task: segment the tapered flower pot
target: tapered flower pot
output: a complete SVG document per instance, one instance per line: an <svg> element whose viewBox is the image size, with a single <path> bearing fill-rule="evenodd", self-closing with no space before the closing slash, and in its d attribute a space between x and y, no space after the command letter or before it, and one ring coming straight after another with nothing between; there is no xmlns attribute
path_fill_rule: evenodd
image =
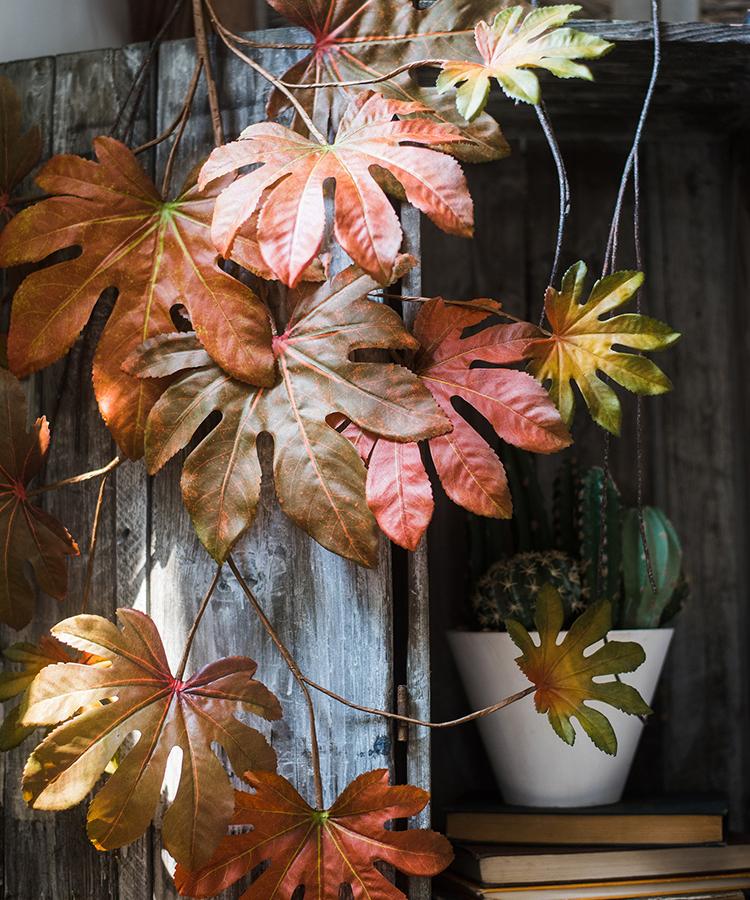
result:
<svg viewBox="0 0 750 900"><path fill-rule="evenodd" d="M612 724L618 740L618 754L612 758L597 749L574 720L578 736L573 747L568 746L554 733L545 716L537 713L531 695L479 721L478 725L499 786L506 803L519 805L545 807L592 806L618 802L621 798L644 725L638 717L630 716L603 704L592 702L592 706L604 712ZM478 709L492 705L503 697L524 689L529 684L515 662L520 652L507 633L454 631L449 633L449 641L472 708ZM621 677L623 681L634 686L650 705L673 634L672 629L612 631L609 640L636 641L643 646L647 659L636 672ZM538 634L532 633L533 639L538 643Z"/></svg>

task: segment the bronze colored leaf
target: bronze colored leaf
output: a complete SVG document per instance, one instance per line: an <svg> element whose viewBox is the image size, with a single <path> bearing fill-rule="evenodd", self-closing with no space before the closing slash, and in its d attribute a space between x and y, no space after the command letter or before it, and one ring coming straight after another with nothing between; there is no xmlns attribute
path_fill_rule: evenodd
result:
<svg viewBox="0 0 750 900"><path fill-rule="evenodd" d="M179 866L174 879L180 894L201 898L214 896L243 877L254 867L266 861L269 865L242 895L241 900L289 900L301 886L315 900L339 900L341 885L348 885L355 900L405 900L405 896L373 864L379 860L410 876L433 876L444 870L454 857L451 846L444 836L428 830L385 830L387 821L413 816L425 807L430 795L413 786L389 786L387 769L380 769L357 777L342 793L330 809L324 811L312 809L284 777L263 772L247 772L245 777L255 793L236 792L235 825L251 825L251 831L226 837L208 864L196 873Z"/></svg>
<svg viewBox="0 0 750 900"><path fill-rule="evenodd" d="M35 271L24 280L14 298L8 346L9 367L22 376L51 364L69 350L88 320L103 290L115 287L120 293L99 341L93 367L94 387L101 414L122 450L133 459L142 455L146 417L165 383L135 379L121 370L123 359L146 339L175 329L169 311L179 303L188 309L193 325L213 354L238 379L269 385L275 377L267 312L253 292L221 269L209 232L215 197L228 181L218 182L208 191L199 191L191 182L175 200L163 200L129 148L113 139L101 136L94 141L98 163L73 156L56 156L43 167L36 181L51 197L19 213L0 235L0 266L40 261L55 251L78 245L82 255ZM251 268L263 268L254 241L243 237L236 243L235 260Z"/></svg>
<svg viewBox="0 0 750 900"><path fill-rule="evenodd" d="M199 537L215 559L223 561L236 541L253 521L259 498L261 473L255 445L259 433L268 432L274 440L273 472L277 496L286 515L326 548L361 564L373 566L377 559L377 530L365 497L365 468L348 440L326 422L331 413L340 413L370 431L401 441L420 439L444 432L450 427L423 384L406 368L391 363L350 361L352 352L359 349L414 349L416 344L395 312L365 298L377 283L353 266L316 290L306 288L296 292L294 310L284 332L273 340L280 378L271 389L254 388L233 379L196 346L187 347L188 336L178 335L149 343L128 362L129 370L148 378L175 372L174 354L181 364L194 366L166 391L151 413L146 434L146 459L150 472L156 472L179 450L186 446L197 429L216 410L222 419L187 458L182 475L183 496ZM396 263L397 278L414 263L407 256Z"/></svg>
<svg viewBox="0 0 750 900"><path fill-rule="evenodd" d="M44 416L37 420L29 432L26 428L27 409L24 391L16 378L8 371L0 368L0 534L3 550L0 565L0 621L18 630L31 622L35 604L34 590L25 573L26 563L33 569L38 587L59 601L67 595L67 557L79 555L78 546L64 527L50 515L30 502L27 492L28 484L40 470L49 448L50 428Z"/></svg>
<svg viewBox="0 0 750 900"><path fill-rule="evenodd" d="M263 736L234 716L247 711L270 721L282 716L277 698L253 677L257 665L246 657L231 657L208 664L187 680L179 681L172 675L156 625L148 616L136 610L120 609L117 613L123 630L100 616L78 615L54 626L51 634L68 645L110 661L109 667L93 667L71 662L45 667L31 684L22 726L59 725L31 754L24 770L23 796L34 809L61 810L77 804L93 789L102 772L129 735L138 732L138 740L94 798L88 810L88 835L97 848L107 850L127 845L144 833L155 813L170 751L178 746L183 754L178 791L163 820L162 833L165 848L180 862L189 867L200 867L208 861L227 829L233 810L233 792L229 776L212 749L215 742L225 750L235 772L249 768L275 769L275 755Z"/></svg>

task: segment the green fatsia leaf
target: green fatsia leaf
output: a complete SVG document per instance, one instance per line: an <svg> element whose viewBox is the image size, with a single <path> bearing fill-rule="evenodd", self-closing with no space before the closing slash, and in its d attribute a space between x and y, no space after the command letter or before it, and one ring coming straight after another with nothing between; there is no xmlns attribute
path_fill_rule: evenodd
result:
<svg viewBox="0 0 750 900"><path fill-rule="evenodd" d="M480 60L453 60L445 62L437 81L437 88L441 93L456 88L456 108L467 121L473 121L485 108L490 90L490 80L494 78L509 98L536 105L540 100L539 80L531 68L545 69L560 78L579 78L591 80L592 76L588 67L573 60L599 58L613 48L612 44L594 35L562 27L572 14L580 10L579 5L567 4L535 9L524 16L525 6L514 6L501 10L491 24L482 20L475 26L475 41Z"/></svg>
<svg viewBox="0 0 750 900"><path fill-rule="evenodd" d="M527 344L526 355L530 360L529 371L541 381L549 383L549 390L566 424L570 424L574 415L575 399L571 382L576 383L595 422L613 434L620 434L621 406L615 391L600 376L600 372L631 392L642 395L657 395L669 391L672 386L666 375L650 360L639 354L623 352L619 347L640 351L661 350L673 344L681 336L664 323L640 314L623 314L607 318L602 317L628 302L643 284L643 274L635 271L616 272L596 282L587 301L581 300L588 270L584 262L578 262L565 273L560 292L550 286L545 297L545 311L551 327L550 336Z"/></svg>
<svg viewBox="0 0 750 900"><path fill-rule="evenodd" d="M273 439L273 475L277 495L284 513L325 547L360 564L374 565L377 560L377 528L365 496L366 469L350 441L327 423L328 417L337 413L376 434L398 441L421 440L450 430L450 425L416 374L394 363L351 361L351 354L358 349L416 349L417 344L395 312L365 298L377 283L352 266L318 289L304 288L296 292L297 303L285 331L273 341L279 376L273 388L259 388L237 381L218 367L192 336L178 335L149 340L132 359L129 370L146 378L173 374L179 365L192 366L161 396L148 419L145 458L150 472L156 472L179 450L186 446L200 425L215 411L222 419L187 457L182 474L182 494L199 537L216 560L223 561L238 538L252 523L260 496L261 470L257 452L257 436L266 431ZM412 262L402 259L397 278Z"/></svg>
<svg viewBox="0 0 750 900"><path fill-rule="evenodd" d="M617 751L617 738L605 714L585 704L587 700L600 701L629 714L644 715L652 712L636 689L620 681L594 682L596 676L612 676L634 671L646 660L643 648L635 642L609 641L589 655L584 655L584 650L604 640L612 626L611 603L603 602L590 607L574 622L562 641L558 642L564 619L563 603L557 590L547 584L539 591L534 622L540 637L538 645L523 625L515 620L507 620L506 625L510 637L523 653L516 661L524 675L536 686L535 703L538 712L547 714L549 722L560 738L572 746L575 740L575 730L570 719L575 717L596 746L605 753L615 755Z"/></svg>

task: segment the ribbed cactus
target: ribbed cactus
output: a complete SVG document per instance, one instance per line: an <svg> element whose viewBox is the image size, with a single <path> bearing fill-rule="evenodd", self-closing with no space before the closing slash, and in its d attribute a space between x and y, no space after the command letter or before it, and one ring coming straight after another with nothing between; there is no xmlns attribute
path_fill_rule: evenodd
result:
<svg viewBox="0 0 750 900"><path fill-rule="evenodd" d="M505 619L512 618L520 622L529 630L534 630L534 615L537 595L542 586L549 583L558 590L563 601L566 612L567 624L586 607L582 599L579 569L576 560L563 552L553 551L523 553L495 562L477 583L472 601L477 625L482 629L503 630Z"/></svg>
<svg viewBox="0 0 750 900"><path fill-rule="evenodd" d="M651 560L656 592L650 582L637 509L629 509L624 516L622 540L622 550L624 585L624 605L621 620L623 627L634 628L657 628L679 610L687 594L687 585L682 575L682 549L676 533L671 523L661 510L651 507L643 507L645 534Z"/></svg>
<svg viewBox="0 0 750 900"><path fill-rule="evenodd" d="M622 551L622 509L619 493L612 479L608 479L606 509L603 500L605 485L605 474L602 468L594 467L586 472L581 483L578 506L578 519L583 597L590 602L605 600L611 601L615 621L617 620L621 595Z"/></svg>

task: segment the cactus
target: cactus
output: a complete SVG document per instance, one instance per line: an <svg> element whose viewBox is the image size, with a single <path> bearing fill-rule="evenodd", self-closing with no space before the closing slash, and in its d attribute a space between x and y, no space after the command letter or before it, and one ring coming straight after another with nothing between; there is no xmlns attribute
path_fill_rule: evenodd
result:
<svg viewBox="0 0 750 900"><path fill-rule="evenodd" d="M648 545L656 588L655 593L650 582L637 509L629 509L624 516L622 540L622 550L624 585L624 604L622 626L632 628L656 628L678 611L687 594L687 584L682 576L682 551L680 543L672 524L660 509L644 506L643 513L646 540Z"/></svg>
<svg viewBox="0 0 750 900"><path fill-rule="evenodd" d="M593 466L583 477L579 494L578 519L583 597L589 602L607 600L612 604L614 622L618 619L621 590L622 556L622 510L619 493L612 479L608 479L606 510L603 503L605 476L603 469Z"/></svg>
<svg viewBox="0 0 750 900"><path fill-rule="evenodd" d="M566 624L582 611L586 605L582 598L578 564L572 557L559 551L553 551L523 553L495 562L477 583L472 601L477 624L481 629L502 630L506 619L512 618L520 622L529 630L533 630L536 598L541 587L549 583L558 590L563 601L566 613Z"/></svg>

